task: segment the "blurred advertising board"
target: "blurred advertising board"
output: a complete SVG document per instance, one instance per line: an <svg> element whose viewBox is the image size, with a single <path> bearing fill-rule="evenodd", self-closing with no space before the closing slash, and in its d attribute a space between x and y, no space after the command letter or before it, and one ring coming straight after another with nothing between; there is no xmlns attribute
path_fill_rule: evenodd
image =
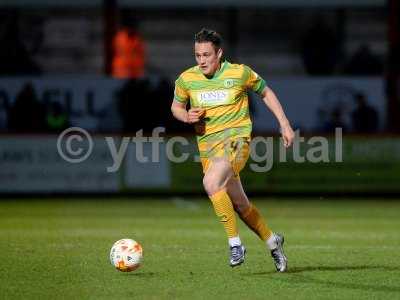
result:
<svg viewBox="0 0 400 300"><path fill-rule="evenodd" d="M145 163L140 162L135 159L135 149L130 144L127 148L120 165L114 170L110 169L115 163L110 151L110 146L105 137L98 135L91 137L92 144L86 143L77 144L80 140L71 141L71 146L58 145L58 137L51 135L5 135L0 138L0 193L98 193L105 192L109 193L118 192L132 188L164 188L169 186L170 178L168 161L162 154L156 163L149 162ZM121 139L117 137L108 137L113 139L113 143L119 151ZM151 154L151 148L143 146L143 155ZM74 156L69 155L66 150L70 151ZM64 156L60 155L61 150ZM86 153L90 154L85 157Z"/></svg>
<svg viewBox="0 0 400 300"><path fill-rule="evenodd" d="M322 196L326 193L339 194L375 194L400 193L400 136L343 136L341 141L332 135L327 137L306 136L301 145L282 151L278 137L254 137L252 141L263 140L253 148L257 155L251 155L246 167L241 173L240 176L246 191L266 196L270 193L279 194L286 194L307 193ZM202 172L200 164L191 157L185 164L172 164L172 187L176 190L183 192L197 191L202 193ZM326 156L321 153L322 148L320 143L324 138L327 143Z"/></svg>
<svg viewBox="0 0 400 300"><path fill-rule="evenodd" d="M20 77L6 78L0 78L0 113L4 107L6 102L11 107L16 99L18 94L28 85L32 85L38 101L44 104L54 102L60 103L69 116L69 120L72 126L77 126L90 131L104 130L103 131L119 129L120 125L120 117L117 105L116 94L124 83L126 81L106 78L94 77L80 78L65 76L66 77L51 78L47 77L41 78ZM105 123L109 124L103 129Z"/></svg>
<svg viewBox="0 0 400 300"><path fill-rule="evenodd" d="M181 137L173 146L171 142L176 136L152 144L145 142L142 147L127 137L96 135L92 136L93 146L89 156L81 161L72 162L61 155L57 145L58 137L51 135L3 135L0 140L0 193L12 194L37 193L116 193L137 192L153 194L159 192L174 195L181 193L203 193L202 179L203 173L197 154L197 147L194 138ZM353 193L372 194L400 193L400 136L351 136L343 135L341 141L335 136L305 136L304 142L287 150L282 150L278 137L254 137L252 141L257 141L246 167L241 173L241 179L248 192L268 195L268 193L283 194L310 193L322 196L326 193ZM80 141L75 139L70 146L70 153L84 155L91 146L87 144L76 144ZM61 145L62 152L69 147ZM327 142L323 150L323 140ZM121 159L115 159L117 153Z"/></svg>
<svg viewBox="0 0 400 300"><path fill-rule="evenodd" d="M356 108L356 95L359 94L363 95L370 106L375 109L378 116L378 122L377 126L379 130L384 129L386 117L386 100L384 86L384 80L380 78L359 78L338 77L334 78L299 78L275 79L267 80L267 84L274 90L285 109L287 115L293 126L300 129L304 132L324 132L326 127L335 117L339 118L348 133L353 131L352 118L352 113ZM252 113L254 126L254 130L258 132L268 132L274 129L278 129L278 125L274 117L266 108L262 101L252 101L253 108Z"/></svg>

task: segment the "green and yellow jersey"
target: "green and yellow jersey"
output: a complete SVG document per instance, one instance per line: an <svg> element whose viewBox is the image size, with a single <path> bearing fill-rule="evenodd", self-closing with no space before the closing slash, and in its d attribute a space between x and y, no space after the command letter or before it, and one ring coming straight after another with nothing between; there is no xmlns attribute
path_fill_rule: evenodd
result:
<svg viewBox="0 0 400 300"><path fill-rule="evenodd" d="M248 66L240 64L232 64L225 60L219 69L212 78L207 78L201 71L197 65L183 72L175 82L174 100L185 104L190 101L190 107L200 107L205 109L202 130L197 137L200 155L202 157L208 157L215 145L229 138L250 137L252 129L252 125L249 112L248 90L252 90L260 95L266 85L264 80Z"/></svg>

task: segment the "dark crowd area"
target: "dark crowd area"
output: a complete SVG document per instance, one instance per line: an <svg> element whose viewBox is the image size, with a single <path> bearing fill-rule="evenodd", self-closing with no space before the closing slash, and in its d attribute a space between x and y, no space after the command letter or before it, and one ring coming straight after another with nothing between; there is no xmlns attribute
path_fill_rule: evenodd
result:
<svg viewBox="0 0 400 300"><path fill-rule="evenodd" d="M116 103L116 116L112 119L108 119L108 124L101 123L108 115L107 107L96 113L86 112L97 120L98 125L91 129L96 132L108 132L112 131L123 132L136 132L140 129L150 133L155 127L163 127L170 132L191 132L192 128L174 119L170 111L170 107L173 96L173 84L167 79L161 79L156 86L152 85L147 78L126 80L114 96ZM67 103L40 98L32 82L26 82L13 100L0 94L0 132L21 133L59 133L71 126L76 126L73 121L75 117L81 117Z"/></svg>

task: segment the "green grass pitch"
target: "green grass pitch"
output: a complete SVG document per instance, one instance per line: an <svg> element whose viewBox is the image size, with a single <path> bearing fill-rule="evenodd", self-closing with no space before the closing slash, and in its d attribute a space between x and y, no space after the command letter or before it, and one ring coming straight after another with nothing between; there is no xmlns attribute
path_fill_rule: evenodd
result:
<svg viewBox="0 0 400 300"><path fill-rule="evenodd" d="M211 206L207 199L136 199L131 201L111 198L95 200L72 199L34 200L12 200L0 202L0 299L255 299L400 299L400 201L370 200L366 201L325 199L317 200L297 199L256 199L255 202L267 219L273 230L284 233L286 241L285 247L289 262L289 272L282 274L276 273L269 255L257 237L240 223L241 238L248 250L246 262L242 266L232 269L228 266L228 248L223 229L214 216ZM112 267L108 258L111 245L120 238L132 238L140 242L144 249L144 263L138 270L131 273L120 273Z"/></svg>

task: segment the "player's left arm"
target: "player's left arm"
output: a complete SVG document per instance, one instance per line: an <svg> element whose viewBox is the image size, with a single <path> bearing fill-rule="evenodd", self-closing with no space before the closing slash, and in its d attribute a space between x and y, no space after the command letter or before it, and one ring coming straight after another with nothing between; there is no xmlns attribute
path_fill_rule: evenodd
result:
<svg viewBox="0 0 400 300"><path fill-rule="evenodd" d="M292 128L285 114L281 104L278 99L274 92L267 86L265 86L260 95L266 105L271 111L274 115L280 124L281 132L285 147L290 147L292 144L295 136Z"/></svg>

